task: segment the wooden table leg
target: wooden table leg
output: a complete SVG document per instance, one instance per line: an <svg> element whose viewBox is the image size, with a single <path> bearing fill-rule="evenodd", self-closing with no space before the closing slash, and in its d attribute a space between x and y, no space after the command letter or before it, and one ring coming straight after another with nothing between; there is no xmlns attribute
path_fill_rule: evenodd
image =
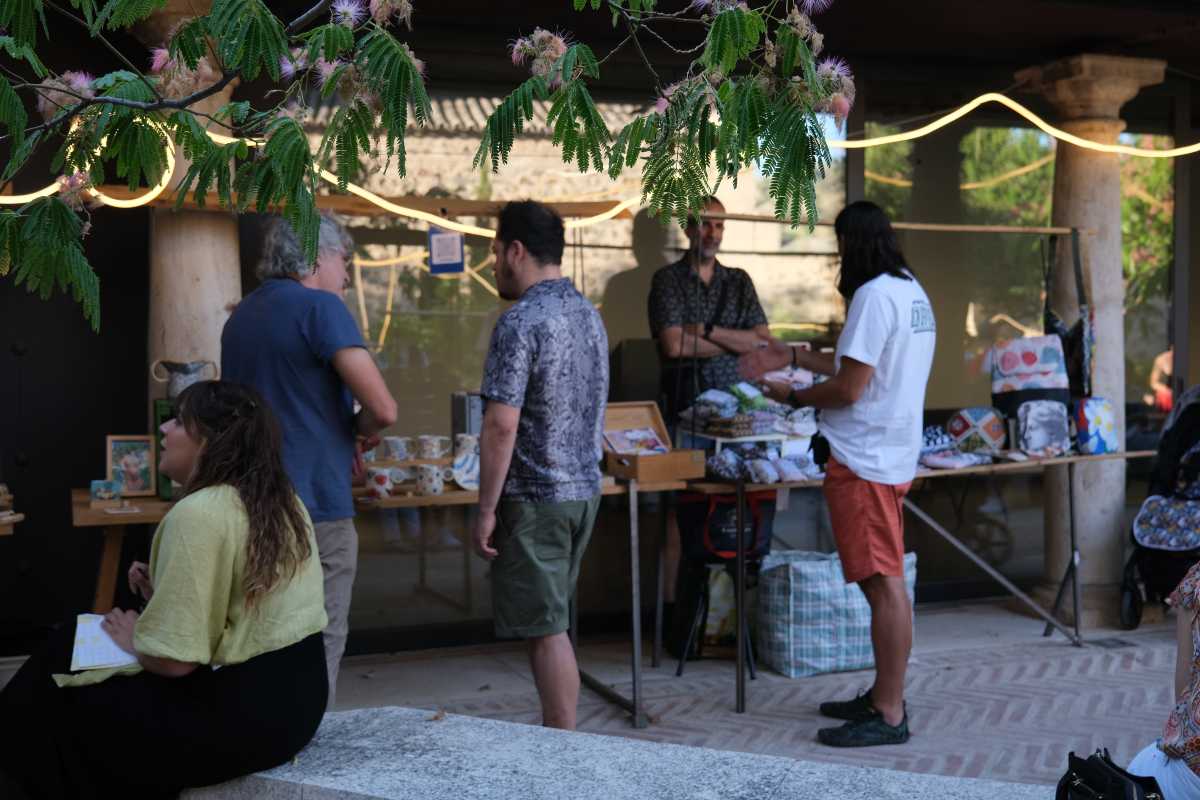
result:
<svg viewBox="0 0 1200 800"><path fill-rule="evenodd" d="M124 526L110 526L104 528L104 542L98 571L93 608L94 613L105 614L113 608L125 528Z"/></svg>

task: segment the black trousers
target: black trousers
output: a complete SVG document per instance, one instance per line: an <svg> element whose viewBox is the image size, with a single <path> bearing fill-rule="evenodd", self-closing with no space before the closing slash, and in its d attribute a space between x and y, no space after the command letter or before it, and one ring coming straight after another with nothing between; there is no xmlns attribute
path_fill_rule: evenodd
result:
<svg viewBox="0 0 1200 800"><path fill-rule="evenodd" d="M183 678L167 678L145 672L132 676L116 676L94 686L58 688L50 674L69 672L75 625L73 620L55 629L43 649L31 656L0 694L0 791L17 787L32 800L99 800L112 797L175 798L183 788L211 785L286 763L312 739L323 717L328 690L322 636L316 633L297 643L238 664L214 670L204 665Z"/></svg>

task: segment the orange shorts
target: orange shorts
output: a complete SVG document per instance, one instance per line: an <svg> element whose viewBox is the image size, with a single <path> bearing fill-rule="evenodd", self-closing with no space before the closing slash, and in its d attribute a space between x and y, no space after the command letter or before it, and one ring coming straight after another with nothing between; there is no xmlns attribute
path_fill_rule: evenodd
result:
<svg viewBox="0 0 1200 800"><path fill-rule="evenodd" d="M911 487L911 482L899 485L882 484L864 480L831 456L827 462L823 491L830 513L833 532L846 583L856 583L877 574L889 576L903 576L904 541L903 536L903 499Z"/></svg>

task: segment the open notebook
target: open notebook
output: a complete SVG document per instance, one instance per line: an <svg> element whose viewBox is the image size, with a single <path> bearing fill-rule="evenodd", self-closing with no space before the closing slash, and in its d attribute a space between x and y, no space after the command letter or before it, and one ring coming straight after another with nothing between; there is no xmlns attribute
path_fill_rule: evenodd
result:
<svg viewBox="0 0 1200 800"><path fill-rule="evenodd" d="M78 614L72 657L71 670L78 671L120 667L137 663L137 657L121 649L101 627L103 616L95 614Z"/></svg>

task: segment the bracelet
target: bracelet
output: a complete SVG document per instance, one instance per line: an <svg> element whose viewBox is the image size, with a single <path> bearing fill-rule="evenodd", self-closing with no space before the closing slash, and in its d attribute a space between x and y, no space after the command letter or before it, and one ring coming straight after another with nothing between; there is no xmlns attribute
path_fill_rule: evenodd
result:
<svg viewBox="0 0 1200 800"><path fill-rule="evenodd" d="M798 357L798 348L792 346L791 351L792 354L791 359L791 364L792 368L798 368L797 355Z"/></svg>
<svg viewBox="0 0 1200 800"><path fill-rule="evenodd" d="M711 321L705 325L703 333L703 339L709 339L713 331L714 325Z"/></svg>

